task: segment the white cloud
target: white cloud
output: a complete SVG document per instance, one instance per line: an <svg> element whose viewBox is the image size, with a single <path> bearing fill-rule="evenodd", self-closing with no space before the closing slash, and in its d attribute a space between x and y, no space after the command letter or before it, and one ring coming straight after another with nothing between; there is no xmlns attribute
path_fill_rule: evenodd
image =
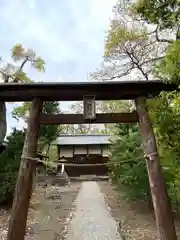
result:
<svg viewBox="0 0 180 240"><path fill-rule="evenodd" d="M47 3L46 1L42 1L36 2L36 7L34 1L30 1L16 0L18 1L10 0L3 8L0 13L1 16L11 25L21 38L30 44L31 41L40 43L43 49L52 60L56 61L78 57L78 49L73 49L73 42L85 42L90 49L99 50L101 44L104 36L103 36L109 22L109 17L112 11L112 7L116 0L90 0L86 1L74 0L69 1L65 0L53 5L52 2ZM40 12L43 3L49 9L49 12L44 14L42 13L40 17L38 13L39 12L34 9L38 7ZM73 20L73 26L66 26L69 17ZM63 13L63 6L66 5L67 13Z"/></svg>
<svg viewBox="0 0 180 240"><path fill-rule="evenodd" d="M36 72L28 68L28 73L32 79L50 81L54 80L58 81L71 81L86 80L87 73L93 70L100 65L101 59L103 53L105 32L107 29L109 23L109 19L112 12L112 8L116 1L117 0L60 0L62 1L36 0L11 0L7 1L3 0L0 11L1 27L0 46L1 54L7 58L10 47L17 42L21 43L26 47L33 48L46 62L46 71L45 75ZM12 104L8 109L8 120L9 126L16 126L20 127L24 124L21 122L17 122L11 118ZM65 65L66 70L60 67ZM73 71L70 69L73 65Z"/></svg>

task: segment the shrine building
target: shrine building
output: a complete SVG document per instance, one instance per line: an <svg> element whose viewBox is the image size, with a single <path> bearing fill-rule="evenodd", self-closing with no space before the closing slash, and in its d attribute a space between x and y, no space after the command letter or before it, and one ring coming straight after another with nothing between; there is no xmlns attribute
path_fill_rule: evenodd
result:
<svg viewBox="0 0 180 240"><path fill-rule="evenodd" d="M57 150L57 158L59 163L65 162L67 171L69 175L77 175L77 176L85 174L92 174L103 175L107 173L107 167L105 164L109 159L109 152L111 143L109 135L102 135L98 134L86 135L81 134L77 135L62 135L56 140Z"/></svg>

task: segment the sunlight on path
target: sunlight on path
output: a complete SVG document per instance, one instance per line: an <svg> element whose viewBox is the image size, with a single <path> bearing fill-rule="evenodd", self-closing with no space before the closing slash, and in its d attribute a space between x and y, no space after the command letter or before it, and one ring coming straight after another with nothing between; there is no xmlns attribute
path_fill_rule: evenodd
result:
<svg viewBox="0 0 180 240"><path fill-rule="evenodd" d="M119 234L117 229L116 222L112 217L105 202L103 194L100 191L99 187L96 182L82 182L81 188L77 197L76 209L75 214L68 228L68 232L66 240L120 240L122 239Z"/></svg>

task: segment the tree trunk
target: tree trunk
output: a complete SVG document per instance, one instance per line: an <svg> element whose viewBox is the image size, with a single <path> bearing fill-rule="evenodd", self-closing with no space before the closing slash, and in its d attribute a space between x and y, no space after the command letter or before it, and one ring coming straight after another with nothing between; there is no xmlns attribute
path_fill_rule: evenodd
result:
<svg viewBox="0 0 180 240"><path fill-rule="evenodd" d="M46 152L46 157L48 157L51 145L52 144L48 144L48 146Z"/></svg>
<svg viewBox="0 0 180 240"><path fill-rule="evenodd" d="M31 198L33 178L36 165L36 162L32 160L28 160L28 158L36 158L36 150L38 138L39 130L39 122L40 114L42 110L42 101L38 99L32 100L32 108L29 117L28 122L28 126L22 154L22 158L19 171L14 197L11 216L10 219L7 240L24 240L26 229L26 224L30 199Z"/></svg>
<svg viewBox="0 0 180 240"><path fill-rule="evenodd" d="M149 182L148 183L148 187L147 191L148 203L149 210L152 212L153 210L153 203L152 199L151 190ZM155 217L154 214L153 217ZM154 212L153 211L153 213L154 213Z"/></svg>
<svg viewBox="0 0 180 240"><path fill-rule="evenodd" d="M143 145L145 154L147 154L146 162L151 192L157 226L159 234L161 240L176 240L177 238L175 230L174 223L171 206L168 196L166 187L163 175L161 166L160 165L160 161L159 156L157 152L157 147L156 142L148 112L145 98L140 98L135 101L136 107L139 117L139 125L142 138Z"/></svg>
<svg viewBox="0 0 180 240"><path fill-rule="evenodd" d="M6 114L6 107L5 102L0 102L0 143L1 145L4 140L7 132Z"/></svg>

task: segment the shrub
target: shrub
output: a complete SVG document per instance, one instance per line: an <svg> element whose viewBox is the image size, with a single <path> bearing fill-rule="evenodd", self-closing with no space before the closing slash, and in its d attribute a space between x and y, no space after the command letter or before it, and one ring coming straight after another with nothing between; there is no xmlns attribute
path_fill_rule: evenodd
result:
<svg viewBox="0 0 180 240"><path fill-rule="evenodd" d="M25 137L25 131L21 131L14 129L13 128L13 132L7 138L7 140L8 144L6 149L0 156L0 180L1 184L0 189L0 204L5 203L11 202L13 197L15 187L17 178L17 176L20 164L21 155Z"/></svg>

